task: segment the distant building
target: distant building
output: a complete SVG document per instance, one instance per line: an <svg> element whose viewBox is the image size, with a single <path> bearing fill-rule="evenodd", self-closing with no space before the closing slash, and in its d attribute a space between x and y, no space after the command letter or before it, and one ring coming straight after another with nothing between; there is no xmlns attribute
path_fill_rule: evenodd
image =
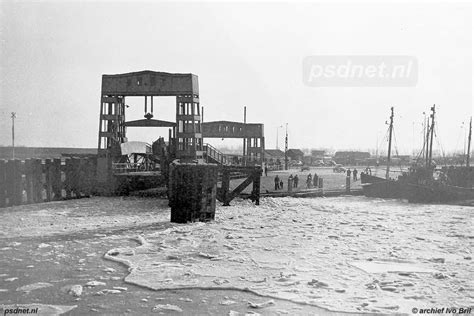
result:
<svg viewBox="0 0 474 316"><path fill-rule="evenodd" d="M411 160L411 156L409 155L400 155L392 157L399 160L399 164L403 165L407 165L410 164Z"/></svg>
<svg viewBox="0 0 474 316"><path fill-rule="evenodd" d="M371 157L369 152L347 151L337 151L334 156L334 160L339 164L352 165L366 164L367 160Z"/></svg>
<svg viewBox="0 0 474 316"><path fill-rule="evenodd" d="M303 161L304 165L312 165L313 161L313 157L309 155L305 155L303 158L302 163Z"/></svg>
<svg viewBox="0 0 474 316"><path fill-rule="evenodd" d="M284 163L285 155L283 151L278 149L265 149L265 159L264 159L267 164L282 164Z"/></svg>
<svg viewBox="0 0 474 316"><path fill-rule="evenodd" d="M288 159L292 160L301 161L303 160L304 154L300 149L288 149L287 153Z"/></svg>
<svg viewBox="0 0 474 316"><path fill-rule="evenodd" d="M326 155L326 151L324 150L311 150L311 156L314 158L319 159L323 159L325 156Z"/></svg>

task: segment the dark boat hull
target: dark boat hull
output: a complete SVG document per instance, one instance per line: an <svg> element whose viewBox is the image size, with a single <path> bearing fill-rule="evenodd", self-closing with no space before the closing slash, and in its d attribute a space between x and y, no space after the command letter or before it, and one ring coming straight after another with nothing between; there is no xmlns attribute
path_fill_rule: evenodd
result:
<svg viewBox="0 0 474 316"><path fill-rule="evenodd" d="M362 185L363 192L365 196L369 197L386 198L403 198L401 191L400 185L395 181L391 180L388 180L384 182L371 183Z"/></svg>
<svg viewBox="0 0 474 316"><path fill-rule="evenodd" d="M450 203L459 203L465 201L474 201L474 188L468 188L455 186L443 185L438 183L424 184L411 183L409 179L397 180L388 180L381 178L363 174L361 174L361 181L364 195L368 197L406 199L411 203L431 203L435 204Z"/></svg>
<svg viewBox="0 0 474 316"><path fill-rule="evenodd" d="M394 180L389 180L378 177L373 176L362 173L361 176L361 183L364 195L368 197L387 198L403 198L402 192L402 188L399 182Z"/></svg>
<svg viewBox="0 0 474 316"><path fill-rule="evenodd" d="M441 185L424 185L408 184L408 201L412 203L451 203L456 202L469 201L474 200L474 189L470 188L457 187L453 186Z"/></svg>

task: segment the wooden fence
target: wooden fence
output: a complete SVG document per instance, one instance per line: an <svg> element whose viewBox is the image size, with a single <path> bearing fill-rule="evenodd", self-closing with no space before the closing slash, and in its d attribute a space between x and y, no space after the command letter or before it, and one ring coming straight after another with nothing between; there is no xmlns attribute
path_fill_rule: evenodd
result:
<svg viewBox="0 0 474 316"><path fill-rule="evenodd" d="M36 203L74 198L89 197L93 191L95 184L96 159L92 158L70 158L63 161L60 159L26 159L25 161L15 160L0 160L0 207L4 207L16 205Z"/></svg>

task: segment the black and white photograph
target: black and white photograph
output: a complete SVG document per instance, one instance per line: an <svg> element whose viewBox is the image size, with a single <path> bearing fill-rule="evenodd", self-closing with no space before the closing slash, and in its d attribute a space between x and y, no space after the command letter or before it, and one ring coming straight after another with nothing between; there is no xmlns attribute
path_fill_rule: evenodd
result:
<svg viewBox="0 0 474 316"><path fill-rule="evenodd" d="M469 1L384 1L301 0L297 1L45 0L0 0L0 315L220 315L229 316L298 315L474 315L474 262L473 52L473 4Z"/></svg>

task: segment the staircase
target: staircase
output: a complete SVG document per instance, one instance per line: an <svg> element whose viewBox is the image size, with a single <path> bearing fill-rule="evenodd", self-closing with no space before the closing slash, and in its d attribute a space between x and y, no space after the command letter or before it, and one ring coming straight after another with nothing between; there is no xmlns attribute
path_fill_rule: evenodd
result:
<svg viewBox="0 0 474 316"><path fill-rule="evenodd" d="M229 158L224 154L211 145L206 143L203 147L205 161L208 163L215 163L224 166L230 167L234 165L231 158ZM229 171L228 174L229 179L236 179L247 178L248 174L237 168L236 170ZM218 182L222 182L222 170L218 174Z"/></svg>
<svg viewBox="0 0 474 316"><path fill-rule="evenodd" d="M226 155L221 152L214 147L209 144L205 144L203 145L205 160L206 158L206 162L211 163L216 163L222 165L230 165L230 161L227 159Z"/></svg>

